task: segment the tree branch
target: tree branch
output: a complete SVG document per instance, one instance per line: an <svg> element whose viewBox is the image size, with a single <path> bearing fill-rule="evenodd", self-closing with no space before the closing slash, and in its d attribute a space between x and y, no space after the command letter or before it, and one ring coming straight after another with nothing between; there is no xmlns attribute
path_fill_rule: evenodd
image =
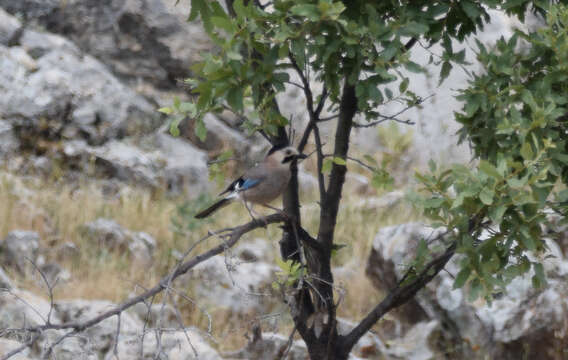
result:
<svg viewBox="0 0 568 360"><path fill-rule="evenodd" d="M377 121L366 124L361 124L355 123L353 127L360 128L366 128L371 127L390 120L395 121L399 123L410 125L414 125L415 123L409 120L401 120L396 117L412 108L423 103L428 99L434 96L434 93L424 98L418 98L415 102L396 113L390 116L379 115L382 119Z"/></svg>
<svg viewBox="0 0 568 360"><path fill-rule="evenodd" d="M113 308L90 319L83 321L71 321L60 324L54 324L47 322L43 325L33 327L23 328L23 331L34 333L34 336L16 352L12 351L1 359L3 360L32 345L42 333L47 330L55 330L72 329L70 331L56 339L48 351L68 337L78 333L99 323L113 316L120 316L120 314L137 303L142 302L169 288L171 282L197 265L207 260L216 255L220 254L237 243L243 235L257 228L264 227L268 224L282 222L291 222L290 218L282 213L277 213L262 218L256 219L248 223L232 228L223 229L214 233L210 232L207 236L198 241L198 243L213 236L220 236L224 239L221 244L182 263L178 264L171 273L161 279L159 283L138 296L132 298ZM190 252L194 246L186 252L186 254Z"/></svg>
<svg viewBox="0 0 568 360"><path fill-rule="evenodd" d="M406 281L413 269L409 269L395 288L391 290L384 300L375 307L360 323L341 339L343 348L348 354L362 336L386 313L395 308L402 305L415 296L417 292L421 289L437 275L454 255L456 247L455 240L446 250L443 254L428 263L422 271L413 279L409 282Z"/></svg>

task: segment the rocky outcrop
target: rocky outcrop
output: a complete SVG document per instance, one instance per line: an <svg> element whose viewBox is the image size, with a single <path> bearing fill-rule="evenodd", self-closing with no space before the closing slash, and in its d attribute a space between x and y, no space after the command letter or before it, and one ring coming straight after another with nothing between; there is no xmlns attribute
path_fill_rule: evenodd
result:
<svg viewBox="0 0 568 360"><path fill-rule="evenodd" d="M48 177L53 168L53 159L66 171L93 172L103 178L112 178L135 185L162 187L174 192L191 191L198 193L204 190L207 179L206 155L186 141L160 133L157 128L166 120L156 111L157 106L152 104L118 79L100 60L84 52L81 47L61 36L24 27L19 20L2 11L0 17L5 20L0 28L0 39L11 39L17 36L17 41L5 40L0 41L0 88L4 94L0 99L0 158L10 159L9 166L18 170ZM56 10L55 3L41 1L30 5L23 17L28 16L42 18ZM216 137L228 137L231 143L247 145L238 132L218 123L213 129ZM5 5L8 10L19 12L21 3L0 2L0 6ZM91 6L84 1L71 3L77 6ZM27 153L20 162L17 153ZM179 21L174 15L161 14Z"/></svg>
<svg viewBox="0 0 568 360"><path fill-rule="evenodd" d="M6 47L0 45L0 86L4 95L0 100L0 117L12 125L13 131L20 142L20 147L42 153L50 150L49 143L73 139L82 139L93 145L101 144L112 138L122 137L155 127L159 116L147 101L119 82L100 61L88 55L82 54L76 46L59 36L28 30L24 30L18 46Z"/></svg>
<svg viewBox="0 0 568 360"><path fill-rule="evenodd" d="M178 281L194 288L196 293L204 303L208 303L218 307L229 309L237 313L244 313L255 311L262 313L262 309L268 309L279 301L271 292L271 284L274 279L274 273L279 269L275 266L261 261L255 262L247 262L231 257L216 256L197 266Z"/></svg>
<svg viewBox="0 0 568 360"><path fill-rule="evenodd" d="M435 320L440 323L440 332L444 341L437 346L448 346L451 342L470 344L458 350L462 356L473 356L478 350L493 358L516 359L525 356L529 358L553 359L562 352L561 345L568 341L568 288L565 283L568 278L568 263L559 247L554 241L547 240L548 253L543 256L541 260L548 278L548 285L542 289L534 289L531 282L532 272L514 280L506 287L505 293L490 304L480 300L472 303L467 301L467 289L453 289L454 279L459 270L459 256L454 257L442 272L421 291L415 298L393 313L398 322L398 328L413 326L417 321ZM375 236L372 252L367 263L367 274L377 288L383 291L391 289L397 281L401 279L406 267L416 254L416 246L421 238L432 239L440 235L443 229L433 229L418 223L411 223L384 228ZM394 334L396 338L409 333L404 331ZM408 314L420 314L417 318Z"/></svg>
<svg viewBox="0 0 568 360"><path fill-rule="evenodd" d="M121 339L117 347L117 353L115 354L113 349L109 350L104 359L109 360L118 358L122 360L160 359L177 360L221 360L222 358L211 346L205 337L204 333L195 328L191 327L183 330L168 331L161 334L161 337L159 345L156 339L156 335L153 331L142 338L140 335L134 334L125 335Z"/></svg>
<svg viewBox="0 0 568 360"><path fill-rule="evenodd" d="M10 289L14 287L12 280L10 278L2 268L1 266L0 268L0 289Z"/></svg>
<svg viewBox="0 0 568 360"><path fill-rule="evenodd" d="M39 234L32 231L15 230L9 233L4 240L0 242L0 258L3 264L13 267L22 273L28 269L32 268L32 262L35 263L39 252Z"/></svg>
<svg viewBox="0 0 568 360"><path fill-rule="evenodd" d="M151 0L73 1L68 2L37 0L0 0L0 6L13 14L18 14L25 19L39 24L50 32L59 34L68 38L84 52L104 61L117 76L133 81L144 80L161 87L175 87L178 80L187 77L190 65L199 59L199 52L209 50L211 46L199 23L188 23L183 20L188 14L186 9L173 6L173 1Z"/></svg>
<svg viewBox="0 0 568 360"><path fill-rule="evenodd" d="M117 354L120 359L197 359L216 360L221 358L209 344L204 333L194 328L187 328L183 330L167 321L161 323L161 341L157 343L155 323L148 322L145 327L143 321L132 311L121 312L120 321L117 316L110 317L84 330L78 336L66 337L61 342L56 342L69 331L65 330L46 330L37 340L37 346L26 349L17 355L16 359L29 359L44 358L46 350L52 346L52 352L49 358L66 360L81 359L93 360L100 359L115 359ZM109 301L76 300L55 301L53 308L49 302L28 292L14 289L8 292L4 291L0 292L0 356L21 346L29 334L15 329L43 325L47 323L56 324L67 322L79 322L89 320L117 306ZM141 336L144 329L148 332Z"/></svg>
<svg viewBox="0 0 568 360"><path fill-rule="evenodd" d="M101 247L113 250L126 251L132 256L133 260L143 263L147 263L151 262L156 243L155 239L150 235L144 232L135 232L125 229L114 221L109 219L100 218L92 222L85 224L83 227L84 234L94 242L98 243Z"/></svg>
<svg viewBox="0 0 568 360"><path fill-rule="evenodd" d="M23 345L19 342L14 340L0 338L0 354L4 355L16 350L20 348ZM26 349L10 358L10 359L15 360L30 360L33 358L29 357L30 350Z"/></svg>
<svg viewBox="0 0 568 360"><path fill-rule="evenodd" d="M256 326L253 330L253 337L246 346L239 350L223 354L223 358L228 360L245 359L251 360L270 359L303 360L308 358L308 353L306 345L303 341L295 341L289 342L289 338L280 334L266 332L262 334L260 327Z"/></svg>

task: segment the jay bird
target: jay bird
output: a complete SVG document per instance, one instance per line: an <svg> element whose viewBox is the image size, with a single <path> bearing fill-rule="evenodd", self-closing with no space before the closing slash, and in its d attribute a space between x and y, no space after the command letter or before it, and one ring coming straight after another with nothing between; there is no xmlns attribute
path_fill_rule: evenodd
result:
<svg viewBox="0 0 568 360"><path fill-rule="evenodd" d="M286 188L291 176L290 164L293 160L306 158L306 155L299 153L294 147L288 146L274 146L267 154L263 161L247 171L244 175L232 182L219 196L226 195L209 207L196 214L195 218L199 219L207 217L219 209L238 199L243 201L249 212L253 218L251 211L247 205L247 202L258 204L274 209L268 204L279 196Z"/></svg>

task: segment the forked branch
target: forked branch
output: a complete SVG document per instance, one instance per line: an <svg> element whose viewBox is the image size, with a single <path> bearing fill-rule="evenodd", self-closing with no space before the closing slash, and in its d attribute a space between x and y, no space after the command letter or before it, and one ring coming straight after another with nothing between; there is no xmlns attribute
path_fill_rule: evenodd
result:
<svg viewBox="0 0 568 360"><path fill-rule="evenodd" d="M168 275L162 278L158 284L139 295L128 300L105 312L84 321L71 321L58 324L54 324L47 321L42 325L18 329L33 334L30 340L17 349L1 357L0 360L6 360L29 347L33 346L43 332L49 330L69 330L67 333L54 340L51 346L47 351L48 353L58 344L68 337L81 332L113 316L119 316L123 312L134 305L153 297L158 294L167 289L173 280L186 273L197 265L223 252L227 249L233 247L240 239L245 234L255 229L274 223L287 222L291 221L289 217L282 213L277 213L265 217L256 219L243 225L232 228L228 228L215 232L211 232L207 235L198 241L198 243L214 236L223 239L222 243L184 262L180 262ZM193 245L186 253L186 256L194 247Z"/></svg>

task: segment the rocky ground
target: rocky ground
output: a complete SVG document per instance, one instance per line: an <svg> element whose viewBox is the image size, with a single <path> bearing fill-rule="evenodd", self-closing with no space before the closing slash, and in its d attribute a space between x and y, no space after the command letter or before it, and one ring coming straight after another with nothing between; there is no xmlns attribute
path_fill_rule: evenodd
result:
<svg viewBox="0 0 568 360"><path fill-rule="evenodd" d="M149 358L172 359L307 359L306 347L298 337L288 338L293 328L281 295L271 286L277 278L278 227L257 230L223 255L215 257L175 281L168 298L158 297L61 340L65 330L53 329L36 338L24 328L90 319L155 285L177 262L185 251L208 231L237 224L247 212L237 207L207 222L194 222L187 210L201 206L216 187L208 179L207 161L227 149L234 150L237 169L253 162L267 146L262 141L239 130L239 120L229 114L207 115L209 134L204 143L194 137L191 118L184 121L180 138L169 136L165 117L155 109L171 103L174 97L188 98L180 83L201 52L212 50L198 23L186 23L188 0L175 7L175 0L112 0L106 1L0 0L0 163L0 359L33 339L35 344L11 358L16 359L132 359ZM492 304L467 301L467 290L451 289L460 258L456 258L416 299L390 314L358 343L352 358L379 359L483 358L508 359L564 359L568 354L568 260L568 232L561 227L549 229L548 252L543 258L548 278L547 288L533 290L529 276L515 280ZM422 120L409 133L393 128L356 134L358 150L380 158L380 151L390 151L397 159L395 190L385 193L375 191L358 168L350 168L346 190L349 195L341 210L336 239L349 245L334 258L334 275L345 299L338 310L346 332L399 280L420 238L435 238L441 230L428 228L404 202L409 170L433 157L454 161L467 159L468 149L456 146L450 134L457 125L448 120L457 105L451 97L451 89L465 83L465 74L453 74L446 87L436 88L436 77L416 78L416 93L435 96L409 116ZM300 177L305 225L311 231L316 225L315 181L307 162ZM495 13L484 38L489 43L498 35L511 33L511 20ZM285 109L302 109L301 97L292 89L281 100ZM215 244L211 241L197 245L199 252ZM301 123L303 113L289 113ZM425 57L418 51L413 58Z"/></svg>

